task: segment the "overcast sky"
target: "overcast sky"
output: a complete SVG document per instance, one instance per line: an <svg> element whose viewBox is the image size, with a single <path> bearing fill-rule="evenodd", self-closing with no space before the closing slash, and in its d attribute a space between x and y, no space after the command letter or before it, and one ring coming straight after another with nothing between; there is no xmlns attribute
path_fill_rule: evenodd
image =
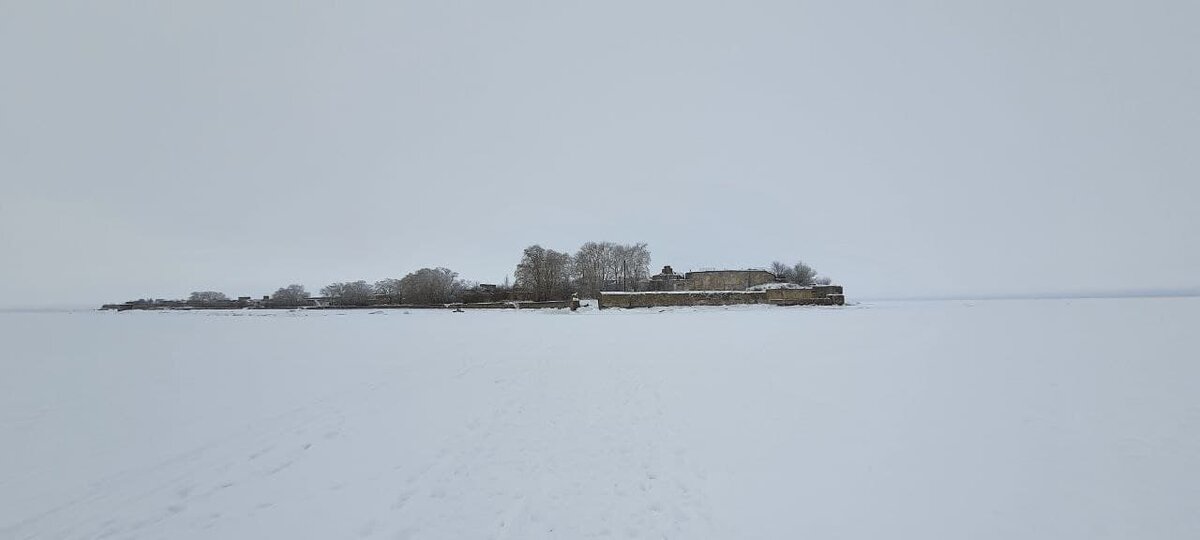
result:
<svg viewBox="0 0 1200 540"><path fill-rule="evenodd" d="M475 281L501 282L530 243L572 252L586 240L649 243L655 268L746 267L802 259L843 285L852 297L994 294L1134 288L1193 288L1200 285L1200 3L1141 1L567 2L563 1L389 2L76 2L1 0L0 16L0 305L87 304L143 297L181 297L198 288L258 296L295 281L314 291L332 281L397 277L422 266L446 266Z"/></svg>

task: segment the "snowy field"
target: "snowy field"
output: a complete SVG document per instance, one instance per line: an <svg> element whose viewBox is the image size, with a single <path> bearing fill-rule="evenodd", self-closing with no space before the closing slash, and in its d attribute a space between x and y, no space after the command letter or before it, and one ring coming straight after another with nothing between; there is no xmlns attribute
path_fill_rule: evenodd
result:
<svg viewBox="0 0 1200 540"><path fill-rule="evenodd" d="M0 538L295 539L673 538L1200 539L1200 298L1147 299L873 303L841 308L744 307L595 312L264 312L0 313Z"/></svg>

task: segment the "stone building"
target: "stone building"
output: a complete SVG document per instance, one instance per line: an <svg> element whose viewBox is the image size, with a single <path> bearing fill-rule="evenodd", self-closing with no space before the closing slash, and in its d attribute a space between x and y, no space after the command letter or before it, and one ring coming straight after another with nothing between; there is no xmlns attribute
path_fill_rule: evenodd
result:
<svg viewBox="0 0 1200 540"><path fill-rule="evenodd" d="M651 291L734 291L745 290L758 285L777 282L778 278L771 272L759 269L735 270L712 270L688 272L687 274L676 274L670 266L664 266L661 272L651 277L647 289Z"/></svg>
<svg viewBox="0 0 1200 540"><path fill-rule="evenodd" d="M686 276L688 283L688 290L699 291L732 291L745 290L758 285L777 282L777 276L769 271L757 269L749 269L745 270L718 270L689 272Z"/></svg>
<svg viewBox="0 0 1200 540"><path fill-rule="evenodd" d="M626 308L660 306L767 304L783 306L800 305L843 305L845 301L842 287L834 285L817 285L805 287L782 282L774 273L759 269L733 270L707 270L676 274L670 266L664 266L661 272L651 277L645 289L638 292L601 292L598 301L600 308L619 307Z"/></svg>
<svg viewBox="0 0 1200 540"><path fill-rule="evenodd" d="M687 290L687 279L685 275L674 273L672 267L668 265L663 267L662 271L650 278L648 289L654 291L666 291Z"/></svg>

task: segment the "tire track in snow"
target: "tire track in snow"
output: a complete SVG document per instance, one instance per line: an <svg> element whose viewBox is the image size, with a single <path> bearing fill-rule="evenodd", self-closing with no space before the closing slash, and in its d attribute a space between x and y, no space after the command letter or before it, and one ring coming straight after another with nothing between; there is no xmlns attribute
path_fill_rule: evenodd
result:
<svg viewBox="0 0 1200 540"><path fill-rule="evenodd" d="M436 530L461 537L504 538L608 538L613 537L690 538L709 530L711 519L703 475L691 464L670 417L666 415L660 380L646 378L637 365L612 360L584 366L558 352L545 347L531 350L527 358L477 362L451 376L457 380L492 381L490 409L469 420L442 443L434 457L408 478L391 506L401 527L395 537L420 537L423 531Z"/></svg>
<svg viewBox="0 0 1200 540"><path fill-rule="evenodd" d="M347 392L341 392L253 423L233 433L168 458L151 466L126 470L94 483L87 493L38 515L19 522L0 532L5 533L31 529L23 538L73 538L83 534L88 537L99 538L136 534L167 520L180 519L188 510L189 501L197 498L210 499L244 482L277 474L290 467L314 446L309 432L336 433L344 422L344 416L329 402ZM159 501L157 512L148 514L140 508L155 500ZM220 514L200 520L211 523ZM51 531L37 531L47 524ZM244 469L236 475L229 474L239 468ZM302 443L291 439L306 439ZM285 453L280 446L290 448Z"/></svg>

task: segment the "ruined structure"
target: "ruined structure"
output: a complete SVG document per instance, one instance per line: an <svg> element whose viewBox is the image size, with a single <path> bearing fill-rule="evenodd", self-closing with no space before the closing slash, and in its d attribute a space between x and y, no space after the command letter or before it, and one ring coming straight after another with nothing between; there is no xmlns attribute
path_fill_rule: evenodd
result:
<svg viewBox="0 0 1200 540"><path fill-rule="evenodd" d="M600 292L596 302L600 309L615 307L627 308L662 306L765 304L784 306L801 305L843 305L845 301L842 287L834 285L802 286L786 282L771 272L760 269L730 270L705 270L678 274L669 266L664 266L661 272L649 278L637 281L633 291ZM489 284L482 284L459 294L456 302L418 305L389 302L390 297L378 294L358 303L348 304L327 296L311 297L288 301L265 296L258 300L245 295L233 300L178 300L146 299L116 304L106 304L100 309L121 311L132 310L249 309L452 309L459 311L470 309L577 309L582 305L576 296L569 300L535 301L536 294L530 290L502 288Z"/></svg>
<svg viewBox="0 0 1200 540"><path fill-rule="evenodd" d="M824 286L818 286L794 288L780 288L734 291L658 291L636 292L602 292L598 299L599 309L674 306L755 304L767 304L781 306L814 305L844 305L845 301L841 286L832 285Z"/></svg>
<svg viewBox="0 0 1200 540"><path fill-rule="evenodd" d="M691 272L684 275L676 274L670 266L664 266L661 272L651 277L644 292L601 292L598 300L600 309L615 307L629 308L638 307L706 305L765 304L786 306L795 305L843 305L845 301L842 287L834 285L816 285L807 287L786 283L769 271L758 269L734 270L710 270Z"/></svg>
<svg viewBox="0 0 1200 540"><path fill-rule="evenodd" d="M664 291L687 290L688 283L686 281L686 276L682 274L675 274L671 266L668 265L663 267L661 272L651 277L649 281L648 289L654 291Z"/></svg>
<svg viewBox="0 0 1200 540"><path fill-rule="evenodd" d="M758 269L749 269L745 270L717 270L689 272L686 276L688 283L688 290L697 291L724 291L745 290L755 286L778 282L777 276L769 271Z"/></svg>
<svg viewBox="0 0 1200 540"><path fill-rule="evenodd" d="M776 275L768 271L760 269L732 270L709 270L695 271L684 274L675 274L671 266L664 266L661 272L651 277L645 289L651 291L735 291L746 290L756 286L779 282L780 280Z"/></svg>

